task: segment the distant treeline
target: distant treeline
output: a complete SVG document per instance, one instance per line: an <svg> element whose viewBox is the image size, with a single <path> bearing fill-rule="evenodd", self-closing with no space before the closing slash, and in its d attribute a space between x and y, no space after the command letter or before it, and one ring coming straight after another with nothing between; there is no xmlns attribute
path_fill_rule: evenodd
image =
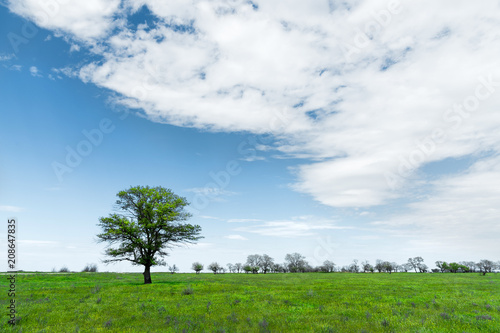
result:
<svg viewBox="0 0 500 333"><path fill-rule="evenodd" d="M435 264L437 268L431 269L424 263L424 259L420 257L409 258L407 262L402 264L377 259L374 265L365 260L360 263L358 260L354 260L350 265L342 266L338 266L330 260L324 261L322 265L313 267L306 261L304 256L298 253L286 254L284 263L276 263L273 258L266 254L260 255L259 254L249 255L245 263L228 263L225 267L216 262L214 262L207 266L207 270L211 271L215 274L224 273L277 273L318 272L332 273L330 272L373 273L411 272L422 273L469 273L478 272L483 274L490 273L500 268L500 261L496 262L485 259L480 260L479 262L467 261L454 262L436 261ZM204 270L204 265L198 262L194 262L191 267L197 274ZM175 265L169 268L172 273L178 271Z"/></svg>

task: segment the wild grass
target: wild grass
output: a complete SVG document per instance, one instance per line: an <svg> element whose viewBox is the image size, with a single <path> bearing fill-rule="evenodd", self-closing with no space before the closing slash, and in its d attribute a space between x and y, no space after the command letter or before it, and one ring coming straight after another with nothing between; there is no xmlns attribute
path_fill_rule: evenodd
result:
<svg viewBox="0 0 500 333"><path fill-rule="evenodd" d="M17 275L17 303L18 320L15 326L8 325L5 311L1 312L0 331L9 332L193 332L498 332L500 327L500 274L415 274L409 273L385 274L320 273L272 274L184 274L152 273L153 284L144 286L142 274L95 273L39 274ZM7 291L7 279L1 279L0 288ZM7 297L0 297L0 307L6 308Z"/></svg>

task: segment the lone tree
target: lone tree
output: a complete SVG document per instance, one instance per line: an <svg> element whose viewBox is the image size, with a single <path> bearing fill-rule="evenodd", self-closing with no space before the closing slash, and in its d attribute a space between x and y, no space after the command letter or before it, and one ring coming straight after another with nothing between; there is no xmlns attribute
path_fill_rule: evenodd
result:
<svg viewBox="0 0 500 333"><path fill-rule="evenodd" d="M197 273L195 274L199 274L202 269L203 271L204 266L200 263L198 262L194 262L192 265L192 269Z"/></svg>
<svg viewBox="0 0 500 333"><path fill-rule="evenodd" d="M209 270L213 271L214 274L216 274L220 272L221 268L221 266L216 262L212 262L214 263L211 263L208 267Z"/></svg>
<svg viewBox="0 0 500 333"><path fill-rule="evenodd" d="M285 257L286 264L289 271L293 273L296 272L304 272L307 265L307 263L304 256L298 253L294 253L290 254L287 254Z"/></svg>
<svg viewBox="0 0 500 333"><path fill-rule="evenodd" d="M150 267L158 265L167 265L161 258L168 255L166 251L174 246L186 243L194 243L202 237L198 235L201 231L201 226L184 223L191 215L183 209L189 204L185 198L176 195L171 190L161 187L137 186L118 192L116 204L119 212L99 219L99 225L103 232L97 235L97 242L110 242L105 254L112 259L105 259L104 263L123 261L129 261L134 265L141 265L145 267L143 275L145 284L151 284ZM114 244L118 244L114 249L110 246Z"/></svg>

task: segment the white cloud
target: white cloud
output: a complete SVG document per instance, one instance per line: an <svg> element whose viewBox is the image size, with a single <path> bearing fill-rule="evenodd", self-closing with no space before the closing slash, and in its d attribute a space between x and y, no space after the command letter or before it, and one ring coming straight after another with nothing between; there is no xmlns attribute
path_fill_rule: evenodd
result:
<svg viewBox="0 0 500 333"><path fill-rule="evenodd" d="M229 236L224 236L225 238L233 240L248 240L248 239L240 235L227 235Z"/></svg>
<svg viewBox="0 0 500 333"><path fill-rule="evenodd" d="M260 222L263 220L257 219L230 219L226 221L229 223L239 223L256 222Z"/></svg>
<svg viewBox="0 0 500 333"><path fill-rule="evenodd" d="M9 70L21 71L22 67L21 65L13 65L7 68L11 69Z"/></svg>
<svg viewBox="0 0 500 333"><path fill-rule="evenodd" d="M242 232L254 233L265 236L269 236L291 238L304 237L316 235L320 230L336 230L353 229L353 227L341 226L332 221L320 219L314 217L304 218L298 217L291 220L277 221L267 221L254 225L236 228L235 231Z"/></svg>
<svg viewBox="0 0 500 333"><path fill-rule="evenodd" d="M7 61L13 58L15 56L12 54L8 54L4 55L0 54L0 62L3 61Z"/></svg>
<svg viewBox="0 0 500 333"><path fill-rule="evenodd" d="M0 206L0 211L9 212L20 212L24 209L22 208L17 206L1 205Z"/></svg>
<svg viewBox="0 0 500 333"><path fill-rule="evenodd" d="M223 197L232 196L237 194L236 192L225 190L220 187L203 187L199 188L195 188L187 189L184 191L190 192L204 196L211 200L221 199Z"/></svg>
<svg viewBox="0 0 500 333"><path fill-rule="evenodd" d="M76 52L80 51L80 46L76 44L71 44L70 48L70 52Z"/></svg>
<svg viewBox="0 0 500 333"><path fill-rule="evenodd" d="M31 66L29 70L30 70L31 75L35 77L41 77L42 75L40 74L40 70L35 66Z"/></svg>
<svg viewBox="0 0 500 333"><path fill-rule="evenodd" d="M142 108L146 116L154 121L218 131L244 131L274 134L279 140L278 151L287 156L311 159L295 169L297 181L291 188L308 194L321 203L335 207L357 207L383 205L396 198L412 196L412 190L422 179L418 171L425 163L489 151L498 152L500 148L500 114L496 111L500 101L500 69L497 58L500 53L500 41L497 37L499 6L495 0L484 0L480 6L468 1L437 1L403 2L396 10L389 6L390 1L351 1L343 2L311 1L264 1L256 11L247 1L195 1L191 6L181 1L129 0L122 9L117 2L94 1L61 6L53 19L44 21L40 4L34 0L25 0L10 4L11 10L59 33L67 33L79 40L100 39L91 50L103 59L70 71L82 79L118 93L117 102L133 108ZM140 8L144 3L159 20L156 26L127 30L124 23L126 13ZM120 32L110 34L110 28L121 26ZM183 31L172 29L174 25L186 27ZM445 134L445 139L437 138L436 133ZM211 190L202 189L206 193L220 195Z"/></svg>
<svg viewBox="0 0 500 333"><path fill-rule="evenodd" d="M21 244L29 245L34 246L41 246L54 245L58 245L59 243L54 241L50 241L32 240L18 240L17 242Z"/></svg>
<svg viewBox="0 0 500 333"><path fill-rule="evenodd" d="M205 215L201 215L197 216L197 217L205 219L210 219L219 220L219 218L211 216Z"/></svg>
<svg viewBox="0 0 500 333"><path fill-rule="evenodd" d="M442 253L444 249L459 256L481 255L488 251L498 256L498 236L500 232L500 226L498 222L500 195L500 156L492 156L484 159L476 163L462 174L447 177L432 182L433 190L424 200L410 204L406 214L400 214L387 220L372 223L380 228L385 228L393 234L403 234L412 236L407 246L413 247L433 253Z"/></svg>
<svg viewBox="0 0 500 333"><path fill-rule="evenodd" d="M252 162L257 161L266 160L266 158L262 156L250 156L242 158L239 159L247 162Z"/></svg>
<svg viewBox="0 0 500 333"><path fill-rule="evenodd" d="M15 1L9 0L9 9L15 13L30 19L40 26L44 28L52 30L58 33L68 33L78 39L84 40L88 40L105 36L117 23L113 20L113 16L117 11L120 4L120 0L99 0L77 1L57 1L17 0Z"/></svg>

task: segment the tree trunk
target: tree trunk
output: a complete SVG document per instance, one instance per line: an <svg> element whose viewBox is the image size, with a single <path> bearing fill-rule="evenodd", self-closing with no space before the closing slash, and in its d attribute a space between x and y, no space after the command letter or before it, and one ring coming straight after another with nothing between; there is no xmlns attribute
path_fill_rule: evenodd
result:
<svg viewBox="0 0 500 333"><path fill-rule="evenodd" d="M144 276L144 284L150 284L152 283L151 279L150 270L150 266L145 266L145 269L143 274Z"/></svg>

